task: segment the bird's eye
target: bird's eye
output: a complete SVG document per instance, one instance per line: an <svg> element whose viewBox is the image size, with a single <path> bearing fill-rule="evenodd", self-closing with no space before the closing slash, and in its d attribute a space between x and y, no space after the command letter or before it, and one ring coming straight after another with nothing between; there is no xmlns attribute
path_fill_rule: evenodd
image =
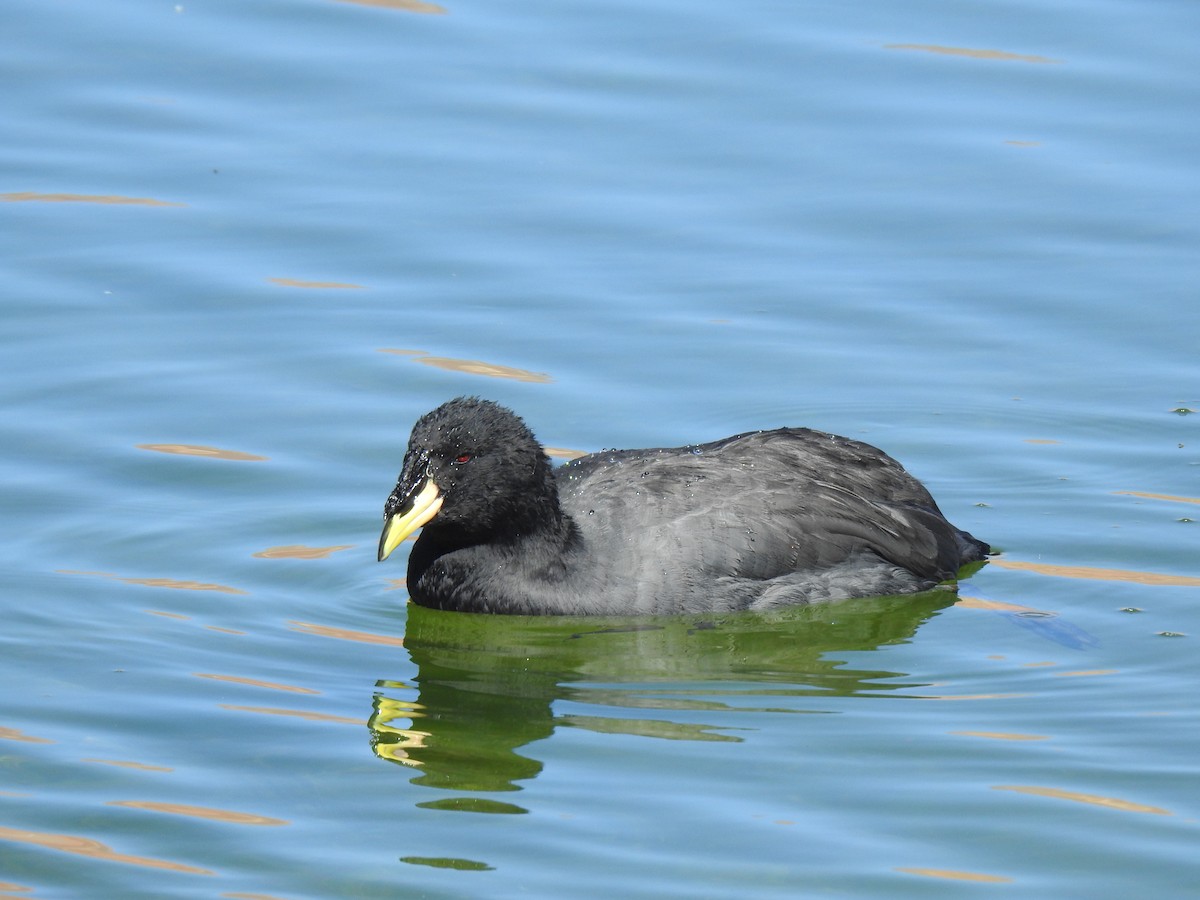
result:
<svg viewBox="0 0 1200 900"><path fill-rule="evenodd" d="M473 455L469 453L464 453L459 455L453 460L454 464L465 464L471 461Z"/></svg>

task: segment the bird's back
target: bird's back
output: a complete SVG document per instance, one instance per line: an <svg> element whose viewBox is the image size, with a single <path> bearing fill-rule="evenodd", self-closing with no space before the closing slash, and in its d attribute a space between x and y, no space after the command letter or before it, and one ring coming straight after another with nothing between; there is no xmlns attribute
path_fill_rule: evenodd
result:
<svg viewBox="0 0 1200 900"><path fill-rule="evenodd" d="M638 609L702 610L771 606L821 599L909 591L952 577L963 563L982 558L988 548L945 521L928 491L893 459L870 445L814 430L788 428L748 433L689 447L599 452L559 467L557 477L561 503L580 529L585 561L580 588L588 586L587 565L621 573L621 583L606 586L635 596Z"/></svg>

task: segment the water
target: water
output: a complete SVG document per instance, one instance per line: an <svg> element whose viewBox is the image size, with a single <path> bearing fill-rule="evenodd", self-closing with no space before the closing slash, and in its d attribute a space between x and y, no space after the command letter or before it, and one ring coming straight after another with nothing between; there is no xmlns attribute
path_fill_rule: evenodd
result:
<svg viewBox="0 0 1200 900"><path fill-rule="evenodd" d="M5 372L0 447L5 559L0 661L0 895L51 897L965 896L1011 889L1033 897L1191 896L1196 886L1198 546L1200 360L1197 83L1194 3L661 5L353 3L16 3L5 11L0 232ZM548 445L571 450L697 443L751 428L806 424L878 443L927 482L952 520L1004 551L954 592L752 616L666 620L496 620L405 608L403 551L383 567L373 561L382 507L416 416L462 392L486 395L516 408Z"/></svg>

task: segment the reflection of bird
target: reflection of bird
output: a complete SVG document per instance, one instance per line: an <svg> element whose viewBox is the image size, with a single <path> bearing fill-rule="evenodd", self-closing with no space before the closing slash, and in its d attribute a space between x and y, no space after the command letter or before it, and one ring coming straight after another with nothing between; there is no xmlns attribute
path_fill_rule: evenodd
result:
<svg viewBox="0 0 1200 900"><path fill-rule="evenodd" d="M638 614L769 608L787 604L919 591L954 577L961 565L983 559L989 547L948 523L925 488L884 452L860 442L812 430L787 428L743 434L710 443L670 449L602 451L554 469L533 434L514 413L490 401L460 397L423 416L414 427L398 483L386 503L378 557L384 560L407 535L425 526L409 557L408 586L413 601L424 606L480 612L535 614Z"/></svg>
<svg viewBox="0 0 1200 900"><path fill-rule="evenodd" d="M952 591L932 591L917 595L866 599L848 604L814 604L730 615L577 618L461 615L413 605L406 611L404 645L417 671L415 678L386 679L375 685L368 733L375 756L411 769L414 784L446 791L514 791L543 770L545 740L565 726L610 735L633 735L673 740L737 742L745 739L746 727L738 718L812 711L811 699L911 693L914 680L867 652L861 668L845 655L914 639L925 622L957 599ZM519 807L462 795L418 803L422 808L471 809L480 812L520 812ZM720 686L738 684L733 701Z"/></svg>
<svg viewBox="0 0 1200 900"><path fill-rule="evenodd" d="M1012 622L1028 629L1043 637L1073 649L1084 650L1099 646L1099 639L1069 621L1059 618L1057 613L1006 602L977 597L963 597L955 603L959 608L992 610Z"/></svg>

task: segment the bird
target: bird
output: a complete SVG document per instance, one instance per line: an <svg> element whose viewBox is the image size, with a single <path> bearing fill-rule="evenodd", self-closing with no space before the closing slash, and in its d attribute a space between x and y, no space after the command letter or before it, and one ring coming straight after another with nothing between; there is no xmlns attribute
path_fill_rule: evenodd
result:
<svg viewBox="0 0 1200 900"><path fill-rule="evenodd" d="M954 580L961 567L987 559L990 546L949 523L926 488L887 453L861 441L806 428L788 427L742 433L710 442L667 448L604 450L555 466L526 423L511 410L490 400L463 396L448 401L415 421L397 482L386 501L377 559L382 562L411 534L422 529L409 553L406 583L411 601L422 606L471 613L578 616L633 616L761 610L862 597L917 593Z"/></svg>

